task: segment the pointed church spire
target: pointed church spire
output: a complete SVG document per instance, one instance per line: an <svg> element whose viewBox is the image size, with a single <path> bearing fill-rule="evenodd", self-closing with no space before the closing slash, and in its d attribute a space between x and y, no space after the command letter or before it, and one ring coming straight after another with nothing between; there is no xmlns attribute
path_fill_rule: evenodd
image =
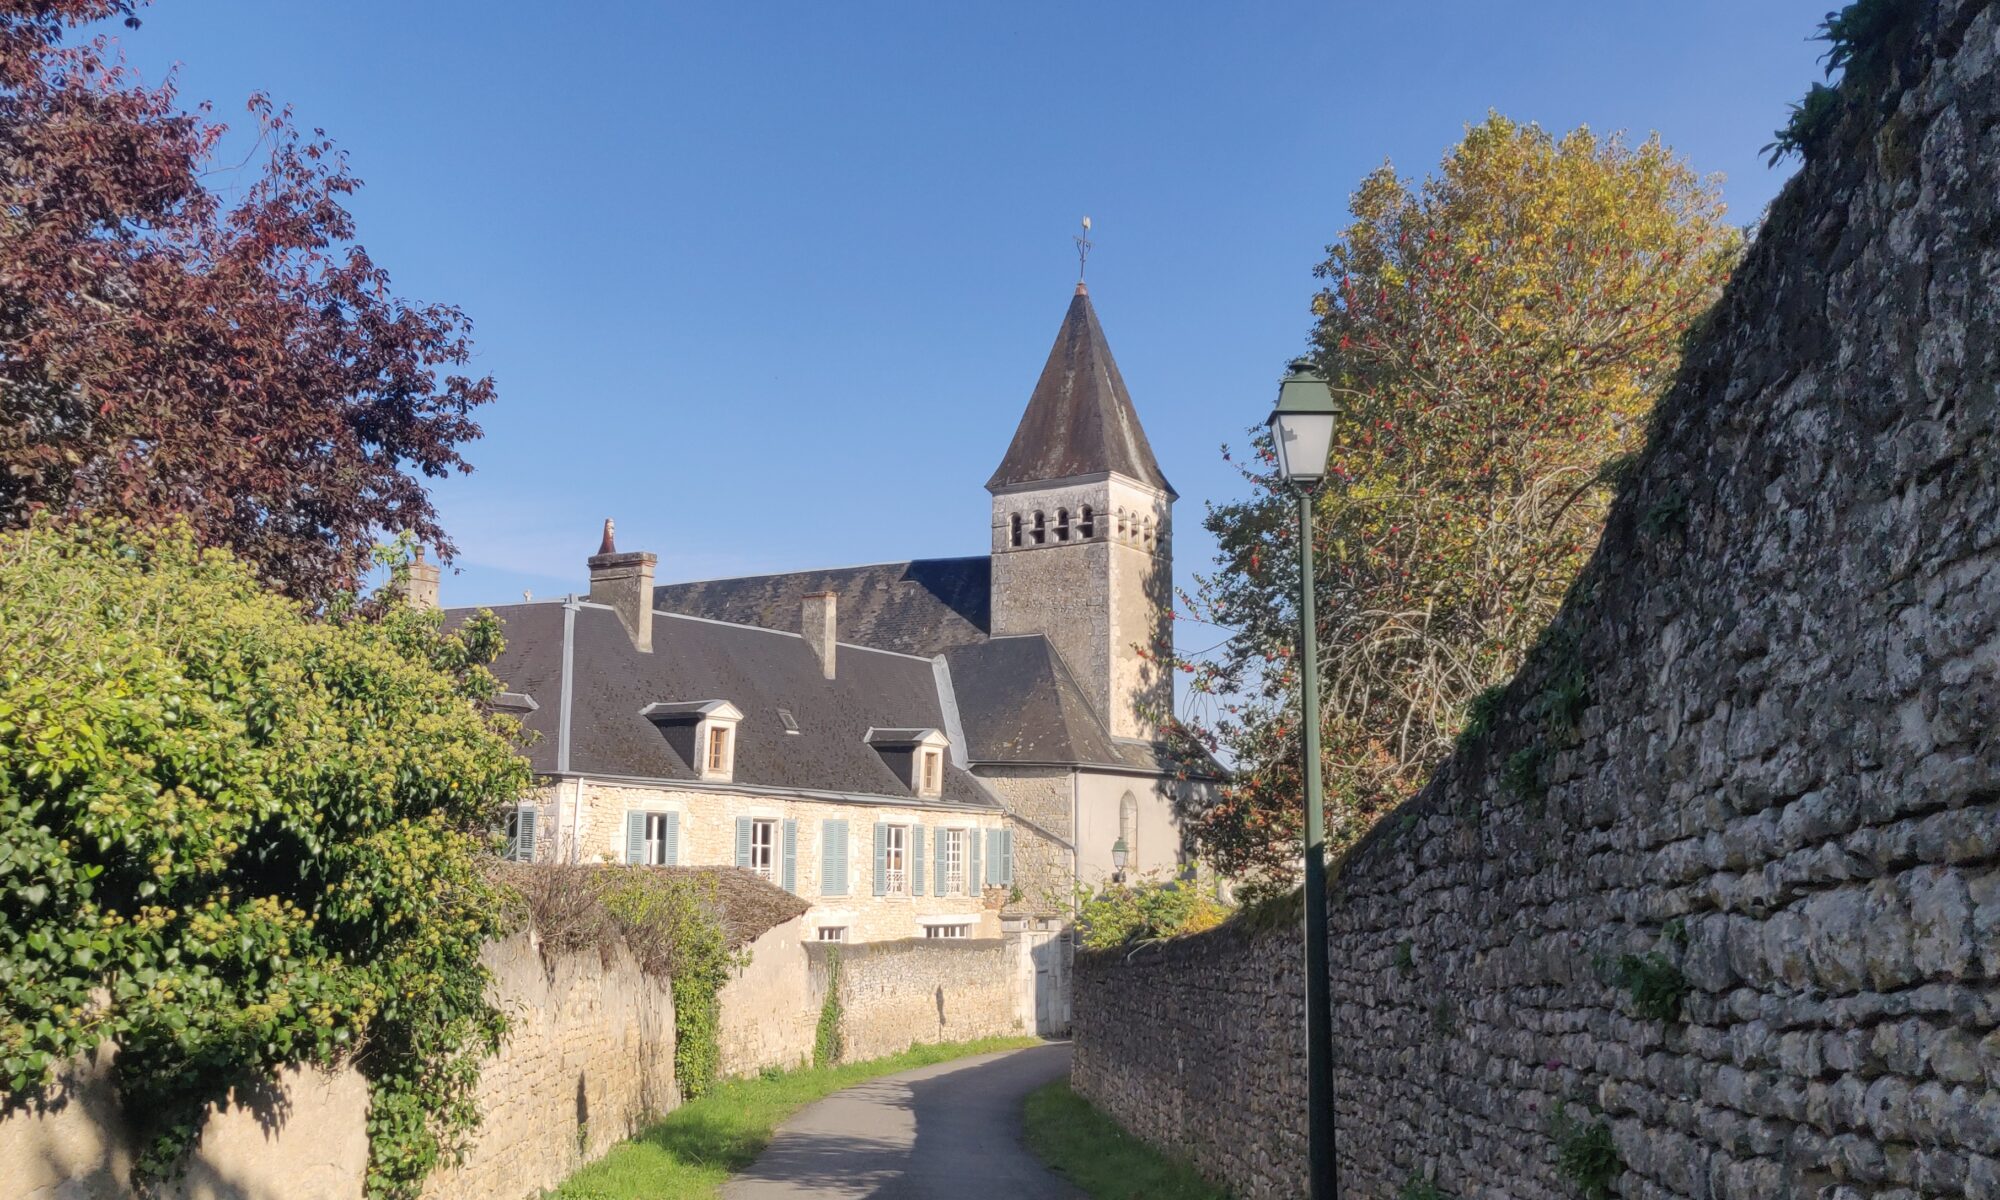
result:
<svg viewBox="0 0 2000 1200"><path fill-rule="evenodd" d="M1087 288L1080 279L1061 328L1005 458L986 485L989 492L1020 484L1115 472L1165 492L1170 498L1177 496L1158 466L1095 313Z"/></svg>

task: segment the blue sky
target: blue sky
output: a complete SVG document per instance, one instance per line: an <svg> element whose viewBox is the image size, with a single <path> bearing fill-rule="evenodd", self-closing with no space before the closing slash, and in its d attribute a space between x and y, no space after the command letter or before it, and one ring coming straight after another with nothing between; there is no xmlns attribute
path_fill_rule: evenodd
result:
<svg viewBox="0 0 2000 1200"><path fill-rule="evenodd" d="M149 78L178 62L183 92L240 125L243 98L262 89L337 138L368 185L354 203L363 241L407 297L458 303L474 321L479 363L500 384L469 476L436 488L462 571L444 579L446 603L494 602L580 590L602 517L617 517L620 548L656 551L662 580L984 552L988 515L983 483L1003 452L1070 298L1078 218L1094 218L1091 293L1162 465L1181 493L1176 572L1185 583L1211 559L1202 506L1242 490L1217 450L1266 413L1282 363L1304 342L1314 265L1341 227L1351 187L1383 159L1420 173L1490 108L1555 129L1658 131L1702 172L1722 172L1734 220L1753 222L1790 169L1767 170L1757 151L1819 70L1810 34L1830 0L1689 0L1670 6L1587 0L1217 4L871 3L668 4L605 0L586 6L487 0L160 0L122 43Z"/></svg>

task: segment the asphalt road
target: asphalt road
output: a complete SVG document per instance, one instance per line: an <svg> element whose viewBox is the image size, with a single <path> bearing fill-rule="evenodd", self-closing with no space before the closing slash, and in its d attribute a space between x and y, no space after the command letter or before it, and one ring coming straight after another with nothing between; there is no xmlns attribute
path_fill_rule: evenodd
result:
<svg viewBox="0 0 2000 1200"><path fill-rule="evenodd" d="M835 1094L800 1111L780 1129L759 1159L721 1189L724 1200L1079 1200L1083 1195L1039 1163L1023 1144L1022 1105L1027 1093L1068 1073L1071 1048L1065 1043L952 1061L871 1081Z"/></svg>

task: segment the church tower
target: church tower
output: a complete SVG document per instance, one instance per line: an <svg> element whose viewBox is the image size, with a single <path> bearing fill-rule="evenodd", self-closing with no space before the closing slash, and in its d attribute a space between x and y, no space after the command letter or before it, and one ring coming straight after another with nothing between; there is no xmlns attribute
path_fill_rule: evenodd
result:
<svg viewBox="0 0 2000 1200"><path fill-rule="evenodd" d="M1115 737L1152 739L1171 704L1172 684L1163 656L1170 644L1171 508L1176 495L1156 462L1083 283L1079 283L1055 343L1005 458L986 485L992 496L991 635L1045 634Z"/></svg>

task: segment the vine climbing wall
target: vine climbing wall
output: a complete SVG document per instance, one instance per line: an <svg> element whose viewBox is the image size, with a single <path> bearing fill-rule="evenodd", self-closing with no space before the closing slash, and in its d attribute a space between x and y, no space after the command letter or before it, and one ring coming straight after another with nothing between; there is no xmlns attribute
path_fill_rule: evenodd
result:
<svg viewBox="0 0 2000 1200"><path fill-rule="evenodd" d="M1897 24L1859 52L1825 121L1805 131L1806 167L1790 182L1660 410L1647 452L1622 489L1597 556L1507 697L1500 718L1342 863L1333 885L1331 927L1341 1169L1347 1195L1549 1199L1593 1193L1652 1198L2000 1197L2000 162L2000 5L1988 0L1906 3ZM1076 1085L1131 1128L1254 1198L1303 1192L1303 1059L1296 928L1230 928L1157 948L1078 961Z"/></svg>

